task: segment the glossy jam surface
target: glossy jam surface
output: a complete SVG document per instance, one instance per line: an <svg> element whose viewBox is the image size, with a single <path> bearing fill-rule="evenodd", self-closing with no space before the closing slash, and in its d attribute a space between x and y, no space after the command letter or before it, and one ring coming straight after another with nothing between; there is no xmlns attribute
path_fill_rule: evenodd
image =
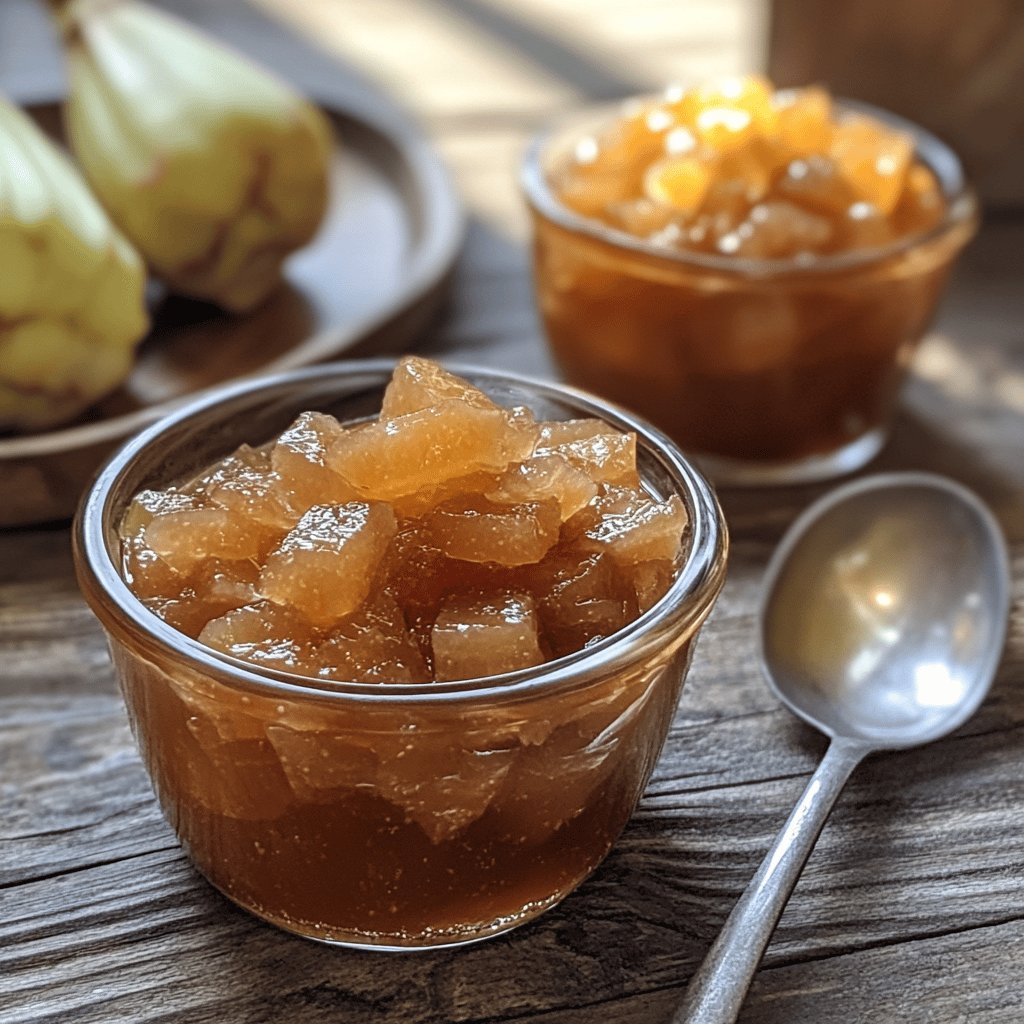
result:
<svg viewBox="0 0 1024 1024"><path fill-rule="evenodd" d="M534 227L534 272L538 302L555 359L569 382L633 409L664 430L723 482L757 479L818 478L856 467L843 461L876 449L886 433L913 349L928 327L955 256L975 231L975 213L963 193L955 212L923 154L938 155L937 145L899 133L879 118L842 109L818 88L776 93L762 79L746 77L636 103L594 133L568 132L549 140L526 179Z"/></svg>
<svg viewBox="0 0 1024 1024"><path fill-rule="evenodd" d="M915 158L913 139L868 116L851 113L836 116L829 93L817 87L777 92L762 78L751 76L667 93L656 101L633 103L618 121L576 141L569 155L552 172L552 185L561 202L578 213L667 248L754 259L800 259L886 245L898 238L926 232L940 221L946 208L939 185L928 167Z"/></svg>
<svg viewBox="0 0 1024 1024"><path fill-rule="evenodd" d="M400 362L376 420L346 426L320 413L305 413L275 441L258 449L243 448L178 488L143 492L127 508L121 526L125 578L156 615L210 647L256 666L303 674L309 682L276 689L230 685L171 655L141 657L119 641L112 647L136 734L165 812L200 870L240 905L283 927L311 937L361 945L416 947L465 941L500 932L537 914L572 890L605 856L638 800L668 728L688 662L692 629L670 637L656 650L580 677L571 687L450 701L352 699L336 691L337 683L426 685L532 667L613 634L666 593L684 552L688 524L680 497L654 498L637 476L636 439L596 420L538 421L524 408L507 409L425 360Z"/></svg>
<svg viewBox="0 0 1024 1024"><path fill-rule="evenodd" d="M257 450L244 446L179 488L143 492L132 503L122 525L124 576L149 608L176 628L231 656L313 677L346 681L411 683L468 679L532 667L612 635L664 594L681 555L686 513L677 495L658 502L639 486L635 435L618 433L598 419L539 423L525 408L503 409L478 390L427 360L411 357L397 365L378 420L347 427L326 414L304 412L277 440Z"/></svg>

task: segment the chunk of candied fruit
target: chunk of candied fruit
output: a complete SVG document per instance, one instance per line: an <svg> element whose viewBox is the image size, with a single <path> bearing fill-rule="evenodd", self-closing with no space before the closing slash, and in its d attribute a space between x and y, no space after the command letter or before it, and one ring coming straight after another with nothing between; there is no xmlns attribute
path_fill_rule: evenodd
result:
<svg viewBox="0 0 1024 1024"><path fill-rule="evenodd" d="M558 540L561 517L558 504L554 499L504 506L479 497L462 497L440 506L423 519L423 527L427 541L449 557L460 561L515 566L538 562Z"/></svg>
<svg viewBox="0 0 1024 1024"><path fill-rule="evenodd" d="M456 477L426 486L410 494L398 496L390 502L397 516L403 519L416 519L424 517L433 510L447 502L463 495L487 494L491 489L496 487L504 473L496 471L476 471L463 476Z"/></svg>
<svg viewBox="0 0 1024 1024"><path fill-rule="evenodd" d="M810 154L791 161L778 179L776 189L782 199L798 204L810 212L819 214L830 219L834 223L841 219L852 204L858 199L851 185L840 174L834 162L825 156L818 154Z"/></svg>
<svg viewBox="0 0 1024 1024"><path fill-rule="evenodd" d="M907 185L893 214L893 230L898 235L908 234L912 231L928 231L942 220L945 210L941 189L933 172L922 165L918 164L911 167L907 177Z"/></svg>
<svg viewBox="0 0 1024 1024"><path fill-rule="evenodd" d="M541 426L539 439L535 449L537 455L558 454L571 465L581 469L595 484L609 483L637 486L639 479L636 468L636 436L632 433L620 434L603 422L595 419L579 419L546 423Z"/></svg>
<svg viewBox="0 0 1024 1024"><path fill-rule="evenodd" d="M350 733L342 736L319 730L295 729L275 722L266 726L266 735L278 758L285 776L294 794L307 804L337 799L331 791L343 788L372 788L375 784L378 758L372 747L359 745Z"/></svg>
<svg viewBox="0 0 1024 1024"><path fill-rule="evenodd" d="M255 584L259 574L258 565L251 561L231 562L208 561L183 585L173 593L145 598L144 603L162 619L180 631L196 637L207 622L231 610L250 603L256 600Z"/></svg>
<svg viewBox="0 0 1024 1024"><path fill-rule="evenodd" d="M519 753L516 749L468 749L443 737L411 736L397 755L382 759L375 778L376 792L402 810L407 818L419 825L433 843L439 843L452 838L485 813L505 780Z"/></svg>
<svg viewBox="0 0 1024 1024"><path fill-rule="evenodd" d="M559 555L543 563L532 577L533 589L538 601L541 626L544 638L557 655L570 653L598 640L612 635L636 616L636 604L630 587L608 555L598 552Z"/></svg>
<svg viewBox="0 0 1024 1024"><path fill-rule="evenodd" d="M752 208L745 222L736 229L720 239L718 245L720 251L754 259L775 259L802 252L813 253L826 247L832 238L833 230L828 219L805 210L794 204L783 201L759 203Z"/></svg>
<svg viewBox="0 0 1024 1024"><path fill-rule="evenodd" d="M194 508L198 506L198 501L194 496L173 490L162 491L156 490L144 490L135 497L130 504L121 523L121 533L125 536L136 536L158 515Z"/></svg>
<svg viewBox="0 0 1024 1024"><path fill-rule="evenodd" d="M861 200L871 204L886 215L890 214L898 203L913 156L913 143L906 136L885 128L870 118L863 116L851 116L844 119L837 125L830 151L840 174L850 185Z"/></svg>
<svg viewBox="0 0 1024 1024"><path fill-rule="evenodd" d="M641 491L628 488L606 486L595 501L575 517L574 525L582 531L577 542L583 550L608 553L618 564L631 564L643 561L673 559L677 556L687 521L686 509L677 495L659 503Z"/></svg>
<svg viewBox="0 0 1024 1024"><path fill-rule="evenodd" d="M748 75L728 77L710 81L683 92L676 90L671 107L679 121L692 126L699 141L711 148L722 150L735 149L760 133L767 133L774 130L776 118L771 84L761 76Z"/></svg>
<svg viewBox="0 0 1024 1024"><path fill-rule="evenodd" d="M785 91L776 95L773 101L776 115L775 128L782 147L789 155L795 157L827 152L831 143L833 134L832 101L827 90L813 86L802 89Z"/></svg>
<svg viewBox="0 0 1024 1024"><path fill-rule="evenodd" d="M122 542L122 570L125 578L134 593L144 599L166 599L178 597L188 585L188 575L175 570L150 547L146 541L143 530L133 535L126 536Z"/></svg>
<svg viewBox="0 0 1024 1024"><path fill-rule="evenodd" d="M644 193L651 199L684 214L693 214L699 210L710 187L715 169L712 162L695 155L683 155L675 157L669 157L651 166L644 175Z"/></svg>
<svg viewBox="0 0 1024 1024"><path fill-rule="evenodd" d="M637 192L641 184L644 167L664 153L664 136L673 123L671 115L663 105L632 104L626 109L622 118L600 135L585 136L576 143L560 182L560 190L567 204L587 216L599 216L608 204L627 200Z"/></svg>
<svg viewBox="0 0 1024 1024"><path fill-rule="evenodd" d="M416 683L430 680L430 672L415 640L408 631L401 608L390 594L382 592L372 596L363 606L332 629L315 650L315 661L319 667L317 674L322 678L359 682L396 683Z"/></svg>
<svg viewBox="0 0 1024 1024"><path fill-rule="evenodd" d="M507 411L497 408L481 408L459 399L446 399L433 407L374 422L357 431L349 431L330 453L329 464L363 496L388 501L476 472L503 471L514 461L529 455L535 441L536 430L515 420Z"/></svg>
<svg viewBox="0 0 1024 1024"><path fill-rule="evenodd" d="M208 646L231 656L250 661L259 666L295 673L310 674L314 665L313 652L313 632L308 622L292 609L263 600L234 609L208 622L199 634L198 639Z"/></svg>
<svg viewBox="0 0 1024 1024"><path fill-rule="evenodd" d="M259 527L282 531L289 529L298 518L276 473L272 469L268 453L243 446L216 466L213 472L204 477L202 486L211 503L226 509L243 520L250 520Z"/></svg>
<svg viewBox="0 0 1024 1024"><path fill-rule="evenodd" d="M525 846L540 844L585 810L596 790L609 782L616 760L612 755L620 742L610 730L608 738L595 740L581 734L574 723L557 729L542 745L523 748L512 764L506 779L493 800L489 816L490 824L501 838Z"/></svg>
<svg viewBox="0 0 1024 1024"><path fill-rule="evenodd" d="M396 366L382 400L381 416L384 420L434 407L444 401L455 399L481 409L495 410L499 408L485 393L432 361L421 357L408 356L401 359Z"/></svg>
<svg viewBox="0 0 1024 1024"><path fill-rule="evenodd" d="M565 521L591 501L597 495L597 486L591 477L578 465L574 465L561 453L553 451L545 454L538 454L513 465L484 492L489 500L504 504L512 504L553 500L558 503L561 520Z"/></svg>
<svg viewBox="0 0 1024 1024"><path fill-rule="evenodd" d="M667 593L675 574L675 566L673 561L666 559L640 562L632 567L631 577L639 612L646 612Z"/></svg>
<svg viewBox="0 0 1024 1024"><path fill-rule="evenodd" d="M485 596L455 595L442 606L435 621L431 635L436 678L443 681L473 678L531 667L542 663L545 659L539 645L537 616L534 599L527 593L506 592Z"/></svg>
<svg viewBox="0 0 1024 1024"><path fill-rule="evenodd" d="M277 531L272 528L260 528L252 523L241 529L237 520L227 509L210 506L171 510L156 514L144 528L143 535L147 544L166 564L179 573L187 574L206 559L235 560L259 558L277 535Z"/></svg>
<svg viewBox="0 0 1024 1024"><path fill-rule="evenodd" d="M277 604L294 608L318 627L328 627L353 611L365 600L370 591L374 574L396 530L395 513L384 503L349 502L341 505L315 505L307 511L274 551L268 556L260 577L259 589L262 596Z"/></svg>
<svg viewBox="0 0 1024 1024"><path fill-rule="evenodd" d="M302 413L280 436L270 450L269 459L275 475L275 481L272 492L288 502L301 513L315 504L332 504L348 502L359 496L354 488L328 465L328 452L345 436L345 429L330 415L308 411Z"/></svg>

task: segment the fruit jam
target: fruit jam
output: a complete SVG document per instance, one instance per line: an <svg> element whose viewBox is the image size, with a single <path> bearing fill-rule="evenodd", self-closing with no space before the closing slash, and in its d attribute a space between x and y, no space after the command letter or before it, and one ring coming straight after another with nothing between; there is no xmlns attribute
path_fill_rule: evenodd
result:
<svg viewBox="0 0 1024 1024"><path fill-rule="evenodd" d="M753 482L761 468L818 464L824 472L851 468L855 452L869 458L880 445L914 347L929 323L954 256L974 231L974 204L961 183L956 217L937 166L960 173L954 155L915 128L839 103L819 88L774 92L765 80L748 76L629 104L619 116L595 129L556 136L528 163L525 182L534 220L536 289L550 344L567 380L642 413L729 481L730 470L749 471Z"/></svg>
<svg viewBox="0 0 1024 1024"><path fill-rule="evenodd" d="M752 259L801 259L885 245L900 237L923 233L939 224L946 206L933 171L914 157L914 139L868 116L854 113L835 118L829 93L817 87L774 93L768 82L753 76L668 93L656 101L639 103L601 133L580 139L564 162L550 173L553 189L564 204L577 212L664 247Z"/></svg>
<svg viewBox="0 0 1024 1024"><path fill-rule="evenodd" d="M635 437L598 420L539 421L524 407L506 408L430 362L409 357L396 367L378 419L343 425L329 415L306 411L274 441L255 449L244 446L182 485L137 494L120 522L124 579L160 619L222 655L260 669L293 674L278 688L225 683L171 661L112 646L135 731L166 814L202 873L241 905L285 928L328 941L402 948L454 943L497 933L533 916L568 893L606 855L642 791L673 713L697 623L622 666L600 666L570 686L518 687L510 700L478 678L515 671L543 672L546 662L601 644L659 601L685 559L689 517L679 495L655 496L638 475ZM459 679L478 682L456 694Z"/></svg>

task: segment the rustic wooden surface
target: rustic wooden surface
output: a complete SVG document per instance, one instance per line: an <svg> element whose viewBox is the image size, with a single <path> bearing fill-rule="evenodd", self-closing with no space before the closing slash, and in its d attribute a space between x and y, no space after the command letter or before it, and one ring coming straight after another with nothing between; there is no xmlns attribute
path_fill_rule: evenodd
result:
<svg viewBox="0 0 1024 1024"><path fill-rule="evenodd" d="M823 748L823 740L776 706L757 674L752 614L765 561L788 521L824 488L722 494L734 539L729 582L705 630L663 759L636 816L602 869L565 903L518 933L461 951L389 957L324 948L277 932L235 909L196 877L159 813L131 739L98 626L76 592L65 526L0 533L0 1022L95 1022L480 1024L493 1021L546 1024L665 1024L689 977L797 797ZM784 917L740 1020L746 1024L1020 1023L1024 1015L1024 370L1019 262L1024 223L990 223L965 259L942 317L919 353L896 436L876 467L937 469L963 481L989 500L1010 539L1016 599L1009 642L991 697L964 730L930 748L869 759L843 795ZM545 116L569 104L645 87L669 77L743 68L758 52L749 3L706 0L667 5L654 0L524 0L514 8L494 0L260 0L338 57L374 74L418 114L453 168L474 220L450 309L422 346L428 353L551 375L531 304L514 167L525 138ZM175 5L280 64L316 62L241 4L177 0ZM53 58L13 44L38 27L26 2L6 0L0 13L0 88Z"/></svg>

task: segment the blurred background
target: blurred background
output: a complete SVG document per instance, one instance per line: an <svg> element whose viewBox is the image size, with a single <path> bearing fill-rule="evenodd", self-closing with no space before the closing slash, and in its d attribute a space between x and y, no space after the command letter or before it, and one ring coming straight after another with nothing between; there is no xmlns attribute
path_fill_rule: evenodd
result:
<svg viewBox="0 0 1024 1024"><path fill-rule="evenodd" d="M822 82L836 94L862 99L901 114L933 130L958 150L990 206L1011 206L1024 198L1024 6L1017 0L737 0L520 0L516 4L487 0L257 0L265 10L279 15L373 76L432 118L500 117L513 109L522 114L529 93L538 115L562 105L616 98L673 83L762 69L780 86ZM450 87L470 76L479 83L472 93ZM358 27L386 25L387 33L361 33Z"/></svg>
<svg viewBox="0 0 1024 1024"><path fill-rule="evenodd" d="M409 0L166 0L162 5L215 29L220 21L239 39L239 23L252 19L251 7L283 22L331 56L362 72L412 111L458 158L460 126L476 138L486 125L495 167L514 165L523 120L538 124L560 109L655 89L669 83L762 69L781 86L822 82L837 94L867 100L918 121L950 142L960 152L989 208L1017 207L1024 199L1024 5L1017 0L661 0ZM4 0L0 7L0 80L8 93L28 100L46 78L60 79L59 67L40 0ZM477 176L471 199L491 216L501 218L500 194Z"/></svg>

